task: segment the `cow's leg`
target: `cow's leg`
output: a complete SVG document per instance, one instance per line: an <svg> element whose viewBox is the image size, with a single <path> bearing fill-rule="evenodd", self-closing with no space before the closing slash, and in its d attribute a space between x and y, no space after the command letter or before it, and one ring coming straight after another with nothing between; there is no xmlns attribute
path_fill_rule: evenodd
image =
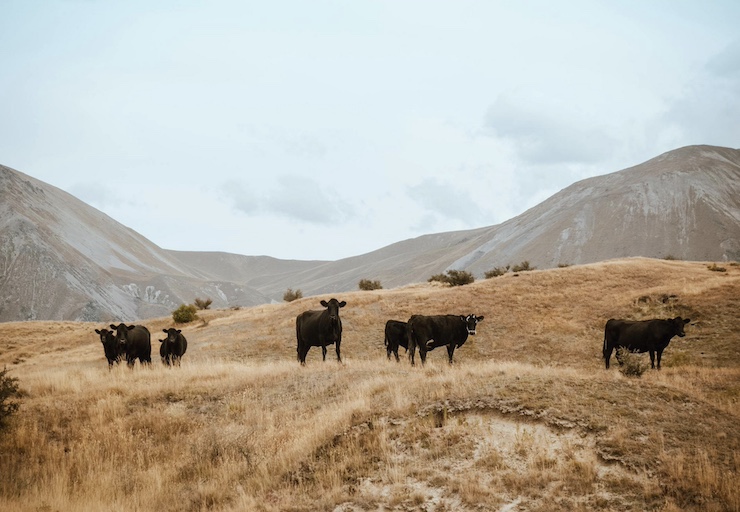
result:
<svg viewBox="0 0 740 512"><path fill-rule="evenodd" d="M322 353L323 361L327 360L326 359L327 350L326 345L322 345Z"/></svg>
<svg viewBox="0 0 740 512"><path fill-rule="evenodd" d="M394 352L395 357L397 364L400 361L398 353L398 348L397 346Z"/></svg>
<svg viewBox="0 0 740 512"><path fill-rule="evenodd" d="M341 363L340 348L340 343L338 340L336 343L336 349L337 361Z"/></svg>
<svg viewBox="0 0 740 512"><path fill-rule="evenodd" d="M419 354L421 361L423 367L425 364L427 351L425 345L420 345L419 348Z"/></svg>
<svg viewBox="0 0 740 512"><path fill-rule="evenodd" d="M415 359L416 345L415 341L413 341L409 340L408 351L408 356L412 366L416 365L415 364Z"/></svg>
<svg viewBox="0 0 740 512"><path fill-rule="evenodd" d="M662 350L663 349L658 349L657 352L657 369L660 370L661 368Z"/></svg>
<svg viewBox="0 0 740 512"><path fill-rule="evenodd" d="M454 343L450 343L447 347L449 362L450 365L453 364L453 355L456 347Z"/></svg>
<svg viewBox="0 0 740 512"><path fill-rule="evenodd" d="M307 353L308 353L310 347L306 346L307 347L300 347L299 352L298 358L302 366L305 366L306 362Z"/></svg>
<svg viewBox="0 0 740 512"><path fill-rule="evenodd" d="M653 350L649 350L649 355L651 363L651 368L654 369L656 368L655 363L655 353Z"/></svg>

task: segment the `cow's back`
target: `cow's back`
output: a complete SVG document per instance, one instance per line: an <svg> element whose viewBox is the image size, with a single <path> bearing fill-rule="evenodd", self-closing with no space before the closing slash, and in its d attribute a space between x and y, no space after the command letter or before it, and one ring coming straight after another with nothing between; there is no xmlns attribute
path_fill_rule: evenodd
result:
<svg viewBox="0 0 740 512"><path fill-rule="evenodd" d="M188 344L186 337L180 333L178 335L177 351L177 355L181 357L181 356L185 354L187 350Z"/></svg>
<svg viewBox="0 0 740 512"><path fill-rule="evenodd" d="M386 346L392 345L401 346L408 349L407 327L407 323L402 321L394 320L387 320L385 328L385 342Z"/></svg>
<svg viewBox="0 0 740 512"><path fill-rule="evenodd" d="M296 319L296 325L297 335L299 343L304 342L312 343L318 336L321 320L324 311L311 311L313 310L300 313Z"/></svg>
<svg viewBox="0 0 740 512"><path fill-rule="evenodd" d="M151 353L151 338L149 330L145 326L137 325L128 332L127 341L127 351L130 358L138 357L146 359L150 359Z"/></svg>

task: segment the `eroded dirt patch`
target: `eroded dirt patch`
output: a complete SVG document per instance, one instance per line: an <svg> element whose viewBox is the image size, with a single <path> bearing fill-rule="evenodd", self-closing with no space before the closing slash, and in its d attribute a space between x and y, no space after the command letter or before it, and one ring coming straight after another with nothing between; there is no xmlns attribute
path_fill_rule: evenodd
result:
<svg viewBox="0 0 740 512"><path fill-rule="evenodd" d="M385 441L386 451L374 465L374 471L358 479L352 490L357 499L336 507L334 511L385 510L422 510L426 511L479 510L521 511L542 510L646 510L657 494L647 476L631 472L620 465L603 462L597 453L595 436L576 429L555 429L542 423L503 415L494 412L464 411L442 417L434 414L412 419L382 421L364 429L381 431L374 434Z"/></svg>

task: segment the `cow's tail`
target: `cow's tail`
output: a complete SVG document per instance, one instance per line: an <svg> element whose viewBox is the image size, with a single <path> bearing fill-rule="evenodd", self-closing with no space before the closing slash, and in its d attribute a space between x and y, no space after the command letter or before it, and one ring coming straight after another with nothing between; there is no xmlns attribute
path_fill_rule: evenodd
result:
<svg viewBox="0 0 740 512"><path fill-rule="evenodd" d="M604 334L603 346L602 355L603 353L603 358L606 359L607 349L607 341L606 330Z"/></svg>
<svg viewBox="0 0 740 512"><path fill-rule="evenodd" d="M389 345L389 343L388 334L389 333L385 332L384 342L386 349Z"/></svg>
<svg viewBox="0 0 740 512"><path fill-rule="evenodd" d="M413 325L410 321L407 325L407 352L409 359L413 364L416 347L415 335Z"/></svg>

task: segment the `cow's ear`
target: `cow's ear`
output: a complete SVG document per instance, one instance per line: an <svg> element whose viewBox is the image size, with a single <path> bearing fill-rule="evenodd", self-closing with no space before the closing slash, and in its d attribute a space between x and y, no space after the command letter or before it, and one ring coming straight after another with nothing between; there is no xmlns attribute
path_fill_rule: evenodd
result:
<svg viewBox="0 0 740 512"><path fill-rule="evenodd" d="M167 338L159 340L160 343L164 342L164 340L165 342Z"/></svg>
<svg viewBox="0 0 740 512"><path fill-rule="evenodd" d="M479 316L477 317L476 318L477 322L479 322L483 320L484 318L484 316Z"/></svg>
<svg viewBox="0 0 740 512"><path fill-rule="evenodd" d="M181 333L181 330L180 331L179 329L175 331L179 334Z"/></svg>
<svg viewBox="0 0 740 512"><path fill-rule="evenodd" d="M342 301L338 303L338 307L341 308L346 306L346 301Z"/></svg>
<svg viewBox="0 0 740 512"><path fill-rule="evenodd" d="M688 318L687 318L683 320L684 324L688 324L691 320Z"/></svg>
<svg viewBox="0 0 740 512"><path fill-rule="evenodd" d="M133 330L135 327L135 325L128 325L130 326L126 326L127 330Z"/></svg>
<svg viewBox="0 0 740 512"><path fill-rule="evenodd" d="M320 304L325 307L328 307L328 303L324 300L321 300Z"/></svg>
<svg viewBox="0 0 740 512"><path fill-rule="evenodd" d="M464 322L467 322L467 317L463 315L460 315L460 319Z"/></svg>
<svg viewBox="0 0 740 512"><path fill-rule="evenodd" d="M163 329L164 334L165 333L168 333L168 330L167 329Z"/></svg>
<svg viewBox="0 0 740 512"><path fill-rule="evenodd" d="M95 328L95 332L98 334L102 334L100 330L96 329Z"/></svg>
<svg viewBox="0 0 740 512"><path fill-rule="evenodd" d="M115 330L118 328L114 325L112 324L111 323L109 327L114 330Z"/></svg>

